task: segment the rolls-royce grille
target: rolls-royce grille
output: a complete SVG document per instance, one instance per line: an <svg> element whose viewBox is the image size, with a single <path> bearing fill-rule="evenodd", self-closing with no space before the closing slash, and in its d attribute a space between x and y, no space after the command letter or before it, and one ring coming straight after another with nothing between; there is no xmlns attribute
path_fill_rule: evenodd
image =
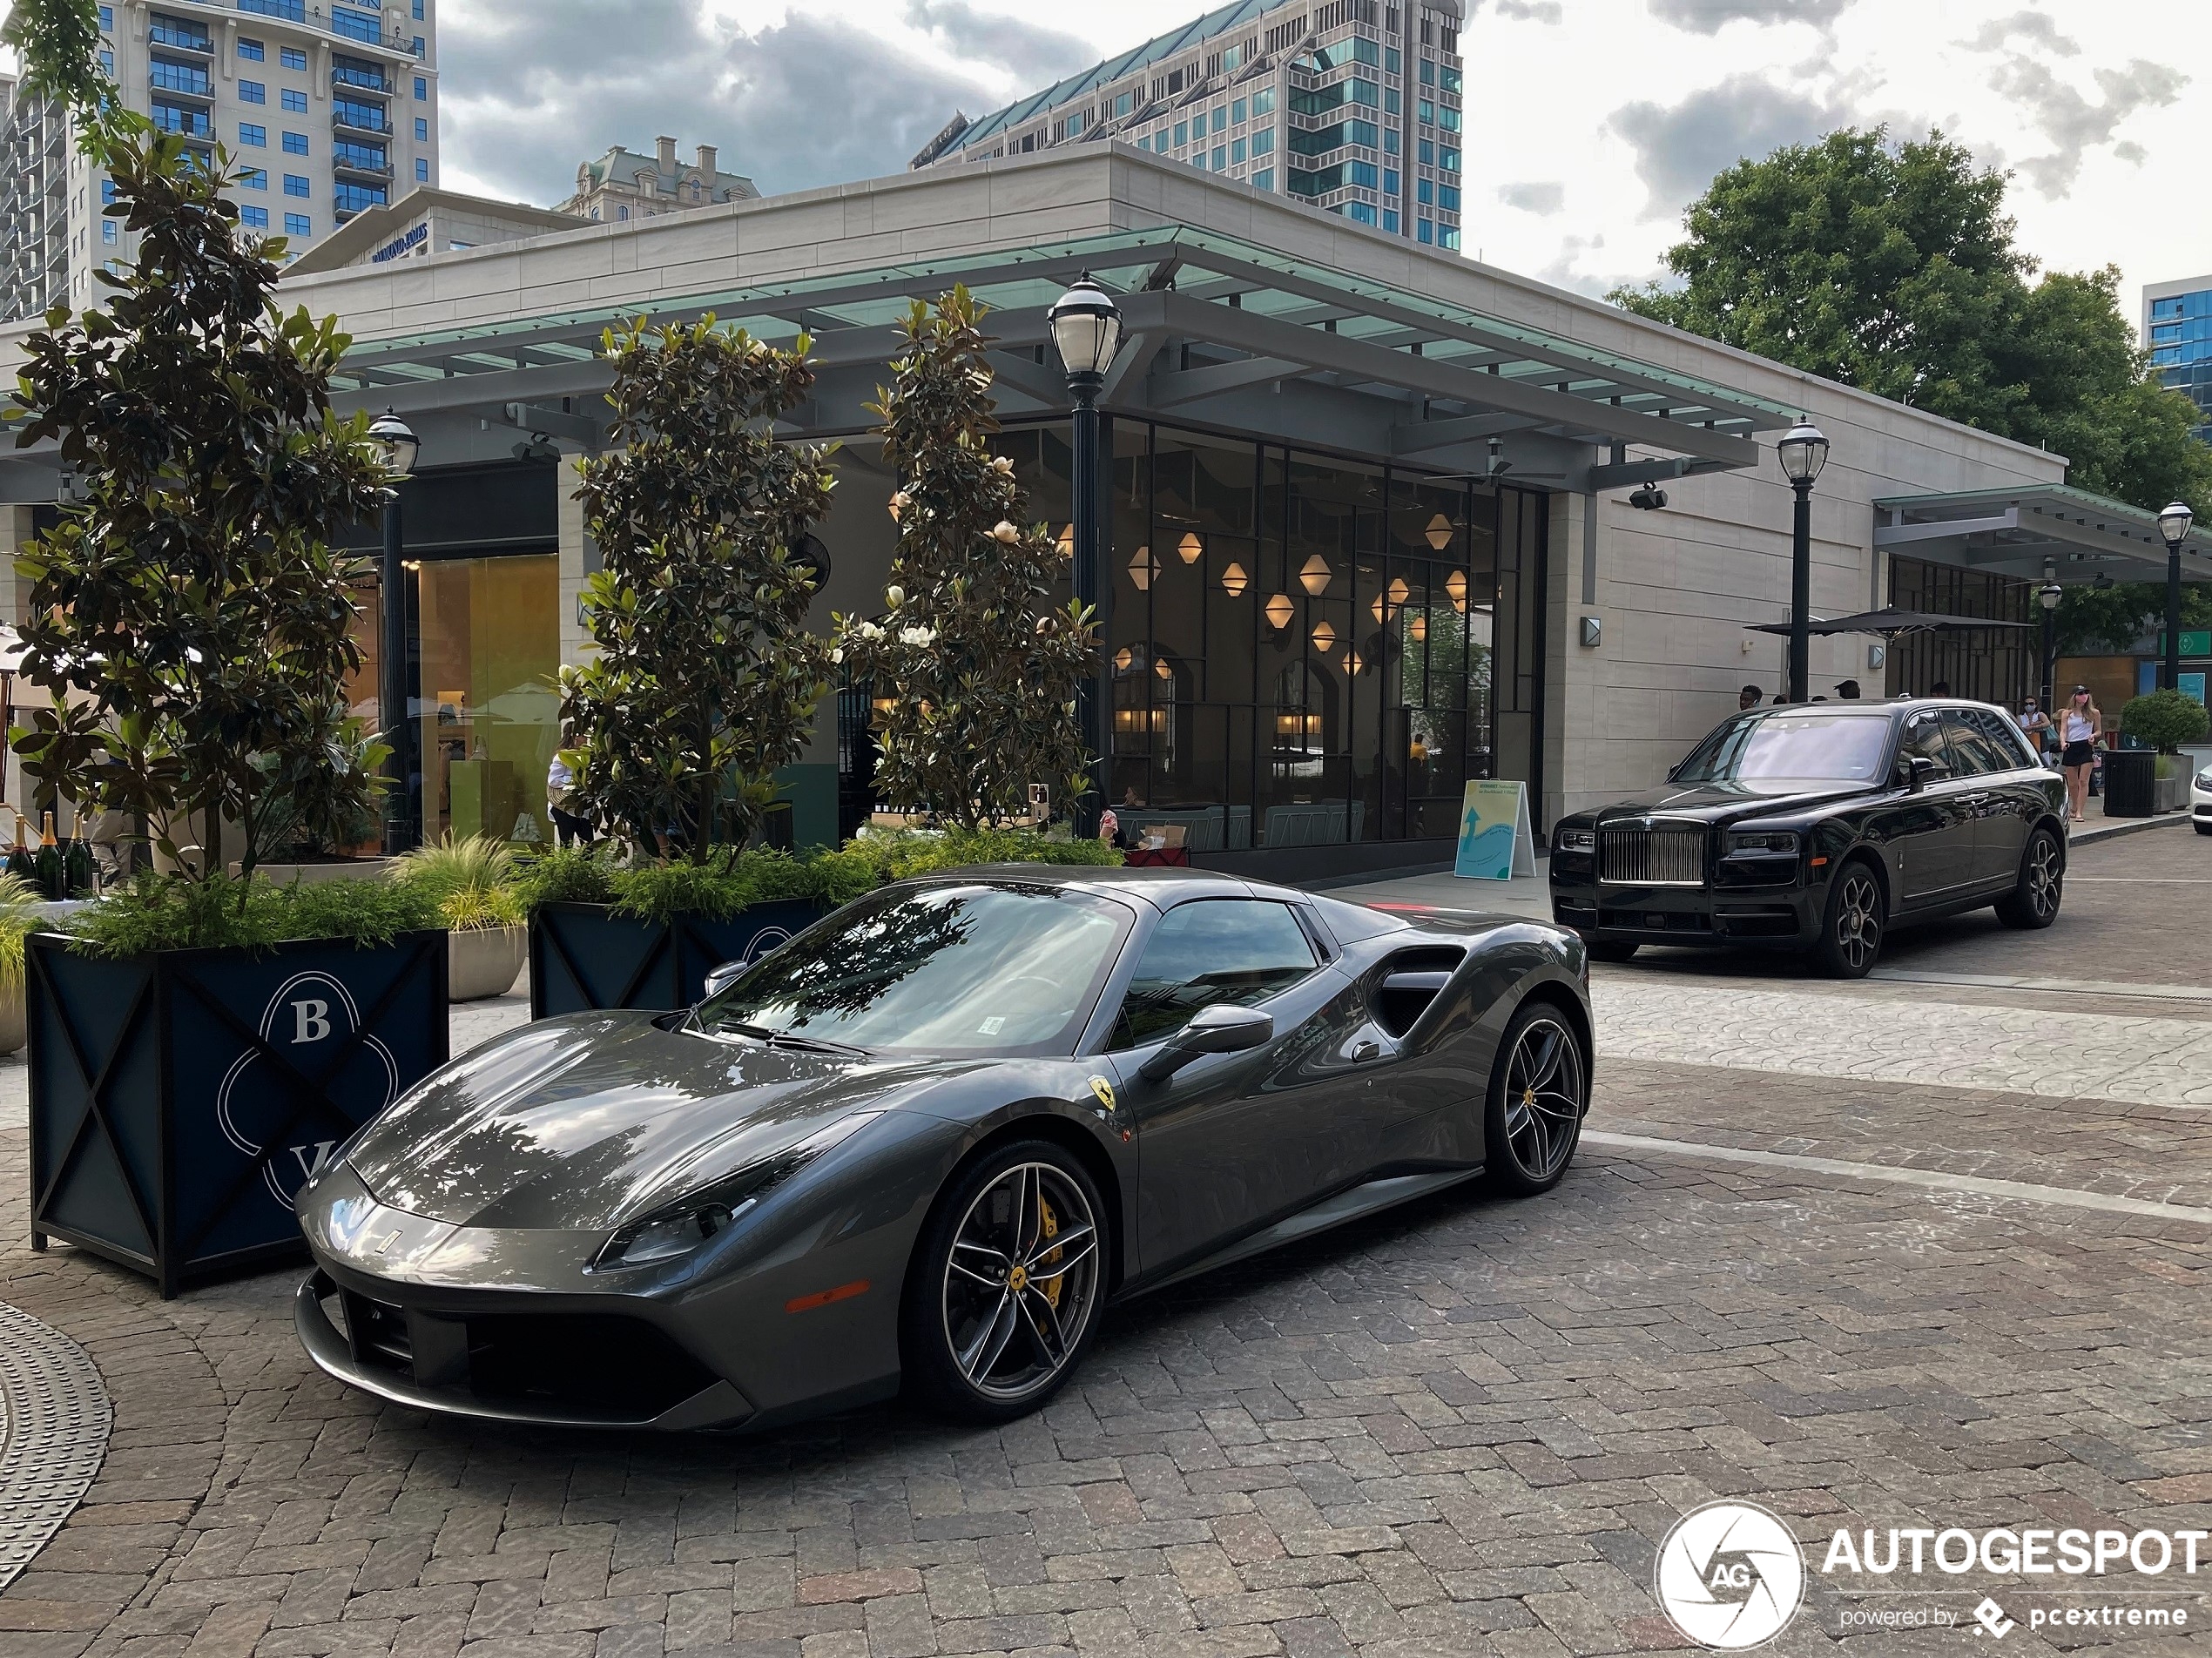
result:
<svg viewBox="0 0 2212 1658"><path fill-rule="evenodd" d="M1600 880L1605 883L1699 886L1704 883L1706 832L1703 827L1607 828L1600 832Z"/></svg>

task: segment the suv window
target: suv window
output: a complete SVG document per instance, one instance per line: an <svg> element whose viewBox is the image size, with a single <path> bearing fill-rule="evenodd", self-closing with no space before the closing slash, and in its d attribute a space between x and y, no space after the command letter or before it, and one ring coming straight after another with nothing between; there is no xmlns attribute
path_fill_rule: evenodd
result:
<svg viewBox="0 0 2212 1658"><path fill-rule="evenodd" d="M2006 749L1999 745L1973 718L1973 711L1945 711L1943 723L1960 775L1988 774L2013 770L2015 763Z"/></svg>
<svg viewBox="0 0 2212 1658"><path fill-rule="evenodd" d="M1169 1035L1204 1007L1220 1004L1250 1005L1264 1001L1312 973L1317 965L1311 942L1287 906L1269 900L1224 899L1191 901L1167 913L1148 940L1127 991L1111 1042L1116 1049L1136 1046Z"/></svg>
<svg viewBox="0 0 2212 1658"><path fill-rule="evenodd" d="M1897 778L1900 783L1910 781L1910 760L1921 757L1935 763L1931 780L1939 780L1953 776L1954 764L1946 742L1939 713L1933 710L1925 710L1910 715L1899 743Z"/></svg>
<svg viewBox="0 0 2212 1658"><path fill-rule="evenodd" d="M2006 770L2037 769L2040 765L2015 719L1986 708L1965 710L1963 714L1969 725L1986 735L2005 758Z"/></svg>

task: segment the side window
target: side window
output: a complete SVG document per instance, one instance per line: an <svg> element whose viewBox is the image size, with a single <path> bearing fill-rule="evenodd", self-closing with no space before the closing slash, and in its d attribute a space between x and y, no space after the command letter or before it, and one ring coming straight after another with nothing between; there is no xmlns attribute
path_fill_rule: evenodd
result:
<svg viewBox="0 0 2212 1658"><path fill-rule="evenodd" d="M2016 721L1986 709L1966 710L1966 717L1969 723L1986 735L2004 758L2006 770L2037 769L2039 763Z"/></svg>
<svg viewBox="0 0 2212 1658"><path fill-rule="evenodd" d="M1946 744L1939 715L1932 709L1911 715L1900 742L1898 758L1898 780L1909 780L1909 761L1919 757L1933 761L1935 769L1930 780L1939 780L1953 776L1954 764Z"/></svg>
<svg viewBox="0 0 2212 1658"><path fill-rule="evenodd" d="M1126 994L1112 1041L1114 1048L1131 1048L1162 1038L1181 1028L1201 1008L1217 1004L1247 1005L1259 1002L1312 973L1317 965L1311 942L1287 906L1270 900L1223 899L1190 901L1168 913L1149 939Z"/></svg>
<svg viewBox="0 0 2212 1658"><path fill-rule="evenodd" d="M1946 711L1942 721L1960 775L1990 774L2013 769L2013 762L2007 750L1996 744L1972 717L1972 711Z"/></svg>

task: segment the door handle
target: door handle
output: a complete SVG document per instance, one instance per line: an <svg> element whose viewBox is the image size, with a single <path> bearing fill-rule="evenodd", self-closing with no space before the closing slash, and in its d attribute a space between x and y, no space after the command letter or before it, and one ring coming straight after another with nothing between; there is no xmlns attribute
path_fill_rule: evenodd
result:
<svg viewBox="0 0 2212 1658"><path fill-rule="evenodd" d="M1353 1047L1351 1055L1352 1061L1355 1063L1366 1062L1378 1057L1381 1050L1377 1043L1372 1041L1363 1040Z"/></svg>

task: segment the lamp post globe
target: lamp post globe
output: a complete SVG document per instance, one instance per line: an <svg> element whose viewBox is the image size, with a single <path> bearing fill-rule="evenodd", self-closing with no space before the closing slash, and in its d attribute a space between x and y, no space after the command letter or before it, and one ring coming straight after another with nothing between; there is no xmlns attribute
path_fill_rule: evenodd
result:
<svg viewBox="0 0 2212 1658"><path fill-rule="evenodd" d="M381 449L388 469L395 476L403 477L410 474L420 449L420 441L415 432L392 410L388 408L387 412L373 420L367 434Z"/></svg>
<svg viewBox="0 0 2212 1658"><path fill-rule="evenodd" d="M2182 564L2182 550L2193 526L2194 514L2188 503L2175 500L2158 516L2158 527L2168 551L2162 660L2161 683L2163 689L2178 690L2179 684Z"/></svg>
<svg viewBox="0 0 2212 1658"><path fill-rule="evenodd" d="M379 683L380 725L389 751L388 786L384 795L384 852L390 856L407 850L414 844L412 786L415 768L412 722L408 717L408 628L401 510L396 489L388 495L383 512L380 586L381 614ZM421 448L417 435L389 408L369 425L368 436L381 447L387 468L395 480L410 475Z"/></svg>
<svg viewBox="0 0 2212 1658"><path fill-rule="evenodd" d="M2052 708L2054 672L2054 613L2063 596L2063 588L2054 579L2047 580L2036 592L2041 612L2041 636L2040 690L2041 709L2047 717L2054 717Z"/></svg>
<svg viewBox="0 0 2212 1658"><path fill-rule="evenodd" d="M2063 594L2063 589L2054 582L2040 588L2038 594L2039 602L2046 612L2054 610L2060 603Z"/></svg>
<svg viewBox="0 0 2212 1658"><path fill-rule="evenodd" d="M1777 443L1778 459L1794 492L1791 576L1792 590L1789 651L1789 695L1792 703L1802 704L1810 698L1810 672L1811 491L1829 455L1829 440L1803 415Z"/></svg>
<svg viewBox="0 0 2212 1658"><path fill-rule="evenodd" d="M1091 609L1102 648L1111 636L1109 605L1102 579L1102 516L1103 427L1096 402L1123 339L1123 320L1111 296L1086 272L1049 308L1047 322L1062 361L1071 398L1072 592L1078 603ZM1078 691L1078 716L1084 747L1091 758L1091 783L1083 799L1075 803L1074 826L1078 836L1096 834L1109 785L1107 719L1112 699L1110 671L1102 649L1098 664Z"/></svg>

